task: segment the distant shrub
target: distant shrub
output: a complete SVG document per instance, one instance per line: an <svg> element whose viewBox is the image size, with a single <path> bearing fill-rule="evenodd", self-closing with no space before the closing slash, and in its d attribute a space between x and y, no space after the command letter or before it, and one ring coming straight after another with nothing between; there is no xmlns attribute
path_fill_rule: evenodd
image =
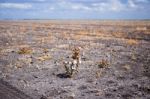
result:
<svg viewBox="0 0 150 99"><path fill-rule="evenodd" d="M45 54L49 52L50 51L46 48L44 48L43 51Z"/></svg>
<svg viewBox="0 0 150 99"><path fill-rule="evenodd" d="M131 66L126 64L126 65L123 66L123 69L127 71L129 71L131 68Z"/></svg>
<svg viewBox="0 0 150 99"><path fill-rule="evenodd" d="M48 54L41 56L37 58L39 61L43 61L51 59L51 56Z"/></svg>
<svg viewBox="0 0 150 99"><path fill-rule="evenodd" d="M80 56L80 49L78 48L74 48L73 51L72 59L74 59L78 60Z"/></svg>
<svg viewBox="0 0 150 99"><path fill-rule="evenodd" d="M109 66L109 62L106 60L102 59L102 60L98 62L98 67L101 68L105 68Z"/></svg>
<svg viewBox="0 0 150 99"><path fill-rule="evenodd" d="M138 41L134 39L128 39L127 42L128 45L137 45L138 43Z"/></svg>
<svg viewBox="0 0 150 99"><path fill-rule="evenodd" d="M30 48L25 47L20 49L19 48L18 54L31 54L32 53L32 49Z"/></svg>

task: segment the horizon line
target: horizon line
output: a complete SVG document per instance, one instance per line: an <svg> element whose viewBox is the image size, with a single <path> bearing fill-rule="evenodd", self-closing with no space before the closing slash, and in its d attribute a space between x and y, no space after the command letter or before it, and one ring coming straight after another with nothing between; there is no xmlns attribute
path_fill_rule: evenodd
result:
<svg viewBox="0 0 150 99"><path fill-rule="evenodd" d="M136 19L131 18L127 18L115 19L110 19L112 18L108 19L107 18L105 19L90 19L92 18L87 19L87 18L84 19L80 18L82 19L74 18L67 18L69 19L65 18L67 19L63 18L58 18L54 19L56 18L52 19L48 19L38 18L31 18L27 19L29 18L25 19L27 18L21 19L16 19L10 18L6 18L4 19L0 19L0 21L3 20L8 20L12 21L10 20L14 21L17 20L15 21L20 20L150 20L150 19L145 19L147 18L143 19L145 18L141 19L143 18L134 18Z"/></svg>

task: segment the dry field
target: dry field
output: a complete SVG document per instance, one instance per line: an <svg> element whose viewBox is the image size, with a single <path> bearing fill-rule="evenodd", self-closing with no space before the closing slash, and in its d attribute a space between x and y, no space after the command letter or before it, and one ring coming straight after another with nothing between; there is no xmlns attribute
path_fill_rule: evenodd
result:
<svg viewBox="0 0 150 99"><path fill-rule="evenodd" d="M117 20L113 21L109 20L103 20L99 21L95 20L86 21L82 20L69 20L71 21L63 20L26 20L22 21L0 21L0 79L3 81L8 83L22 92L27 95L34 99L146 99L150 98L150 20L140 21L134 20L122 21ZM63 66L63 62L70 59L72 54L72 47L81 47L81 58L82 62L79 67L79 71L71 78L66 77L62 74L66 71ZM2 89L0 93L3 91Z"/></svg>

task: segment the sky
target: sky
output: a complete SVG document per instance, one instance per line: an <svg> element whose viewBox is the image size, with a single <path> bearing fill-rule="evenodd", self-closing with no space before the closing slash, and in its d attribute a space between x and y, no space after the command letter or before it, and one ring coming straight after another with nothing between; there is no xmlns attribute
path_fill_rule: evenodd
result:
<svg viewBox="0 0 150 99"><path fill-rule="evenodd" d="M0 0L0 19L150 19L150 0Z"/></svg>

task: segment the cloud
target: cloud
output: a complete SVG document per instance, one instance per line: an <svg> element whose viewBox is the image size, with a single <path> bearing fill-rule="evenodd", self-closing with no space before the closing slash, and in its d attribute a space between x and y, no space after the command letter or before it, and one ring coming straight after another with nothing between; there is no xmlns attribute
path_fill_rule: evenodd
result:
<svg viewBox="0 0 150 99"><path fill-rule="evenodd" d="M113 11L117 12L125 9L125 4L122 3L118 0L108 0L107 2L105 1L106 2L94 3L92 4L93 10L100 11Z"/></svg>
<svg viewBox="0 0 150 99"><path fill-rule="evenodd" d="M60 9L68 10L71 9L69 10L73 9L72 10L89 11L105 12L111 11L115 12L126 11L130 11L135 10L141 7L138 6L140 5L135 2L146 2L146 0L128 0L127 3L120 2L122 1L120 0L102 0L98 2L98 0L95 0L91 3L86 3L89 2L91 2L91 0L86 0L88 1L86 2L85 0L78 0L81 2L76 2L73 0L68 1L66 0L61 0L59 3L58 7L60 7Z"/></svg>
<svg viewBox="0 0 150 99"><path fill-rule="evenodd" d="M11 17L21 17L21 14L24 18L24 16L28 17L36 18L40 17L41 18L91 18L95 19L94 18L100 19L98 18L124 18L144 17L149 17L150 15L148 12L150 12L150 6L149 8L150 2L150 0L1 0L0 7L0 17L3 17L5 18L6 16ZM29 9L27 10L17 10L19 9ZM6 13L5 16L3 13Z"/></svg>
<svg viewBox="0 0 150 99"><path fill-rule="evenodd" d="M85 0L79 0L81 2L77 3L79 2L74 2L73 0L69 1L65 0L61 0L63 1L58 3L60 4L57 6L63 9L68 9L84 11L115 11L115 12L123 10L125 7L124 3L123 5L119 0L106 0L102 2L103 1L99 2L101 1L98 2L97 0L94 1L96 2L91 3L83 3L83 1L85 2ZM87 2L91 1L89 0L87 0Z"/></svg>
<svg viewBox="0 0 150 99"><path fill-rule="evenodd" d="M146 3L150 2L147 0L135 0L135 2Z"/></svg>
<svg viewBox="0 0 150 99"><path fill-rule="evenodd" d="M102 12L109 11L117 12L126 11L134 11L139 9L143 9L146 8L146 4L150 3L149 2L148 0L127 0L126 4L125 2L121 2L121 0L105 0L105 1L98 3L93 3L92 6L93 10L100 11L104 11Z"/></svg>
<svg viewBox="0 0 150 99"><path fill-rule="evenodd" d="M67 2L63 0L62 1L55 5L56 7L57 5L60 9L67 10L81 10L85 11L86 10L90 10L91 8L85 5L86 4L72 2Z"/></svg>
<svg viewBox="0 0 150 99"><path fill-rule="evenodd" d="M128 0L128 3L129 7L133 8L137 8L138 7L133 0Z"/></svg>
<svg viewBox="0 0 150 99"><path fill-rule="evenodd" d="M80 4L75 4L70 7L74 10L91 10L91 8L87 6Z"/></svg>
<svg viewBox="0 0 150 99"><path fill-rule="evenodd" d="M29 9L33 6L31 4L25 3L0 3L0 8L9 8L22 9Z"/></svg>
<svg viewBox="0 0 150 99"><path fill-rule="evenodd" d="M91 11L104 12L111 11L115 12L135 10L143 7L144 9L143 3L147 3L150 1L146 0L127 0L126 2L122 2L122 0L49 0L31 0L30 2L23 3L0 3L0 7L3 8L8 8L25 9L30 9L31 7L36 10L54 10L60 11L65 10L70 10L75 11L73 10L84 11ZM35 1L35 3L32 3L31 1ZM27 1L29 0L25 0Z"/></svg>

